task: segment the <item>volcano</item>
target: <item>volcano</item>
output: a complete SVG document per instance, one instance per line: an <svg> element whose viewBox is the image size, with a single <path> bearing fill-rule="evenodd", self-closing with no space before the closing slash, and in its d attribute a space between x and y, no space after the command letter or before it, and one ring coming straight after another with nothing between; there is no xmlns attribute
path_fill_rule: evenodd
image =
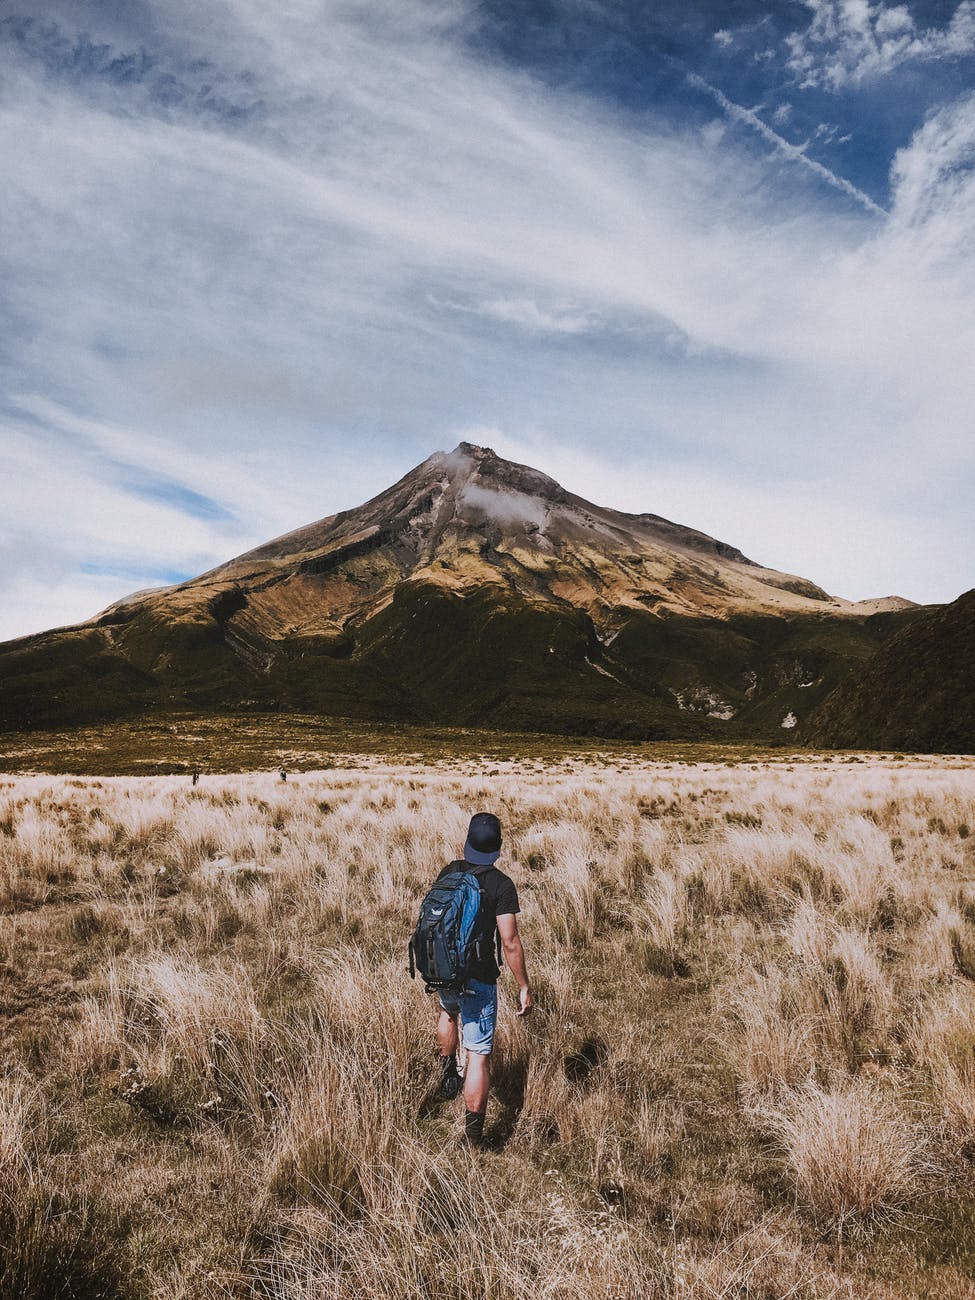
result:
<svg viewBox="0 0 975 1300"><path fill-rule="evenodd" d="M898 598L856 603L833 597L806 579L768 569L726 543L653 514L629 514L588 503L536 469L505 460L490 449L463 442L450 453L436 453L366 504L312 523L179 585L135 593L84 624L10 642L0 648L0 728L71 724L150 710L293 710L339 717L650 738L799 739L819 705L844 677L917 616L918 608Z"/></svg>

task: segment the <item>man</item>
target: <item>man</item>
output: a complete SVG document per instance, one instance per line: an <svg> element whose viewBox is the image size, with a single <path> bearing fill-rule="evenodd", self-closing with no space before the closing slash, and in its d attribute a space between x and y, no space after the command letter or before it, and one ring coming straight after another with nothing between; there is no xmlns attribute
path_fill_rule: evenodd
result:
<svg viewBox="0 0 975 1300"><path fill-rule="evenodd" d="M464 863L477 869L477 880L482 890L481 911L484 938L482 958L475 964L462 991L442 990L439 995L440 1009L437 1030L442 1069L440 1095L447 1100L456 1096L461 1086L456 1060L459 1039L458 1022L468 1060L462 1086L466 1108L465 1138L473 1147L481 1144L491 1076L490 1061L496 1025L498 964L495 957L497 935L505 962L518 982L520 992L518 1016L527 1016L533 1005L517 918L520 908L513 880L495 867L502 845L499 819L491 813L476 813L471 819L464 849ZM451 863L440 874L439 879L459 866Z"/></svg>

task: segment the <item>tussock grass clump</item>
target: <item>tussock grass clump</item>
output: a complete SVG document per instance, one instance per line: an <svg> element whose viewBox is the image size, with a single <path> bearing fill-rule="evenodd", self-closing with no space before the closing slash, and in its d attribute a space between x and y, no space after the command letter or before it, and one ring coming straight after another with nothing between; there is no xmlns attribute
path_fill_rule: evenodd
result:
<svg viewBox="0 0 975 1300"><path fill-rule="evenodd" d="M0 1299L5 1300L58 1300L62 1297L104 1297L108 1300L120 1296L118 1263L119 1245L100 1210L100 1197L74 1180L66 1179L51 1151L49 1107L42 1091L25 1070L14 1067L0 1081Z"/></svg>
<svg viewBox="0 0 975 1300"><path fill-rule="evenodd" d="M814 1019L802 1007L799 989L777 966L766 968L753 967L742 973L740 981L727 995L731 1020L724 1046L725 1055L734 1071L742 1099L753 1108L760 1108L764 1103L797 1086L810 1075L815 1066Z"/></svg>
<svg viewBox="0 0 975 1300"><path fill-rule="evenodd" d="M920 1004L905 1039L904 1047L921 1075L921 1085L929 1088L936 1112L940 1114L946 1130L948 1149L969 1158L975 1156L975 987L965 981L957 980L937 988L930 997Z"/></svg>
<svg viewBox="0 0 975 1300"><path fill-rule="evenodd" d="M29 1179L43 1144L44 1122L46 1106L43 1093L24 1068L14 1068L0 1080L0 1185L9 1195L21 1180Z"/></svg>
<svg viewBox="0 0 975 1300"><path fill-rule="evenodd" d="M783 1150L785 1161L801 1199L817 1214L842 1223L854 1216L864 1218L888 1214L905 1206L921 1192L926 1166L923 1138L893 1098L861 1078L824 1087L812 1081L780 1099L777 1109L768 1111L767 1122Z"/></svg>
<svg viewBox="0 0 975 1300"><path fill-rule="evenodd" d="M975 1216L970 1170L975 1154L975 858L959 827L972 825L972 765L953 761L650 762L636 751L554 761L450 759L423 764L348 759L323 772L187 778L0 778L0 1255L0 1300L69 1297L398 1300L413 1297L715 1300L720 1297L970 1295L975 1269L957 1228ZM504 978L485 1149L474 1158L458 1145L461 1103L438 1104L433 1001L406 976L405 945L424 888L461 847L471 811L494 807L505 825L505 864L517 882L537 1010L522 1021Z"/></svg>

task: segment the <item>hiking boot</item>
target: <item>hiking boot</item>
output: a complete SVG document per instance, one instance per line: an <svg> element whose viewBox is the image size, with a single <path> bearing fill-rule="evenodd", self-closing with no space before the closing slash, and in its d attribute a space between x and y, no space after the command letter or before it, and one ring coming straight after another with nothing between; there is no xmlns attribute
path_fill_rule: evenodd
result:
<svg viewBox="0 0 975 1300"><path fill-rule="evenodd" d="M443 1100L454 1100L460 1092L462 1082L461 1077L457 1070L455 1057L444 1058L442 1075L439 1090L439 1097Z"/></svg>
<svg viewBox="0 0 975 1300"><path fill-rule="evenodd" d="M484 1112L472 1112L467 1110L465 1116L465 1124L464 1143L470 1148L481 1148L484 1144L483 1130L485 1118Z"/></svg>

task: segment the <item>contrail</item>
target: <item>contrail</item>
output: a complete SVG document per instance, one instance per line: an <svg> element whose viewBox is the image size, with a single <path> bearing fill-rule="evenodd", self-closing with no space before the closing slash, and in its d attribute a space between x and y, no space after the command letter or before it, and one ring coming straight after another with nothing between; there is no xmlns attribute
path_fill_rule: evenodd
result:
<svg viewBox="0 0 975 1300"><path fill-rule="evenodd" d="M800 163L834 188L846 194L874 214L886 217L890 214L869 196L846 179L836 174L822 164L808 157L801 147L792 144L769 127L755 112L732 101L720 90L695 73L686 72L688 83L711 96L729 117L754 129L779 152L792 160Z"/></svg>

